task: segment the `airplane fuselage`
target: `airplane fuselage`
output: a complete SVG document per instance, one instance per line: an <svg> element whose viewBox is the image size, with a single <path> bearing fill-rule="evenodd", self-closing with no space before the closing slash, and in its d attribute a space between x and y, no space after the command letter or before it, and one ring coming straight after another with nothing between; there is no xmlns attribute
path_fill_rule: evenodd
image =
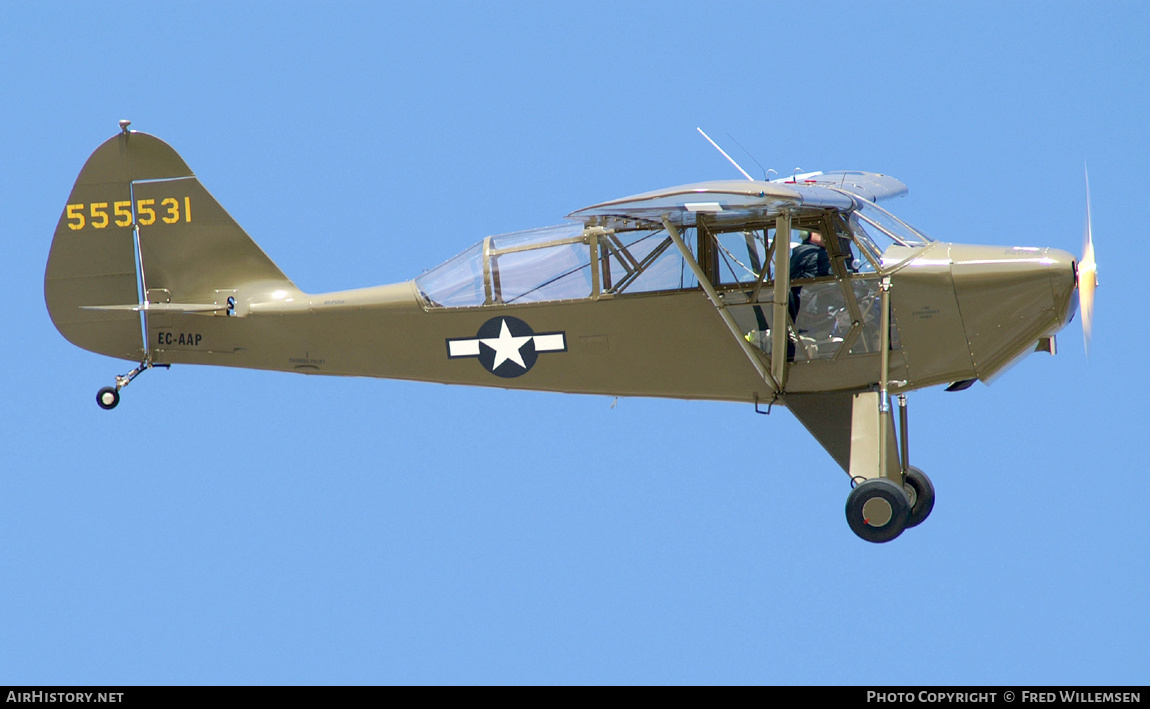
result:
<svg viewBox="0 0 1150 709"><path fill-rule="evenodd" d="M395 378L443 383L593 394L769 402L775 393L745 360L702 289L585 300L458 308L427 307L413 281L317 295L282 292L274 299L250 302L242 315L148 314L149 347L156 363L221 365L312 374ZM1073 314L1074 257L1059 250L948 244L933 243L891 276L891 304L899 342L890 355L888 376L898 390L909 390L971 379L987 379L1061 329ZM878 382L880 355L876 351L791 363L787 393L821 392L862 388ZM484 324L508 318L527 325L531 331L516 331L519 338L550 332L563 345L546 351L527 339L512 342L516 353L533 353L530 366L508 359L499 365L512 376L498 376L478 353L452 356L451 341L481 340L479 333Z"/></svg>

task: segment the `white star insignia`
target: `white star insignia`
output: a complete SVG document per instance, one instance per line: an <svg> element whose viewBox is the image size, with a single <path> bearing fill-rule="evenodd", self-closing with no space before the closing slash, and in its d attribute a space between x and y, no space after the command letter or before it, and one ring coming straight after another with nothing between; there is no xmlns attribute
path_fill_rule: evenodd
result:
<svg viewBox="0 0 1150 709"><path fill-rule="evenodd" d="M511 336L506 320L502 320L499 338L481 338L479 342L492 348L495 352L495 359L492 368L497 368L504 362L509 360L517 364L522 368L526 369L526 365L519 350L534 336Z"/></svg>

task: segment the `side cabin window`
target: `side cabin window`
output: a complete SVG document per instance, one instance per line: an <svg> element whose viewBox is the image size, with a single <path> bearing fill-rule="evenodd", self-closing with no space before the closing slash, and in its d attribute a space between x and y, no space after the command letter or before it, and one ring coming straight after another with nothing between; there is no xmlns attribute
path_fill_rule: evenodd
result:
<svg viewBox="0 0 1150 709"><path fill-rule="evenodd" d="M694 289L699 285L694 273L663 227L652 227L646 229L605 231L597 236L602 270L602 293L613 295ZM681 236L691 251L692 257L696 257L696 238L694 228L683 229Z"/></svg>
<svg viewBox="0 0 1150 709"><path fill-rule="evenodd" d="M704 235L710 239L710 248L705 251L704 263L709 260L711 264L710 271L713 275L713 283L717 286L753 286L759 279L760 274L765 267L768 272L766 277L770 278L770 262L775 229L772 224L757 228L749 226L731 231L703 228Z"/></svg>
<svg viewBox="0 0 1150 709"><path fill-rule="evenodd" d="M839 356L876 353L880 350L881 273L912 256L930 239L869 201L846 213L829 210L820 214L796 215L791 223L789 271L791 284L787 296L788 359L798 362L835 359ZM771 333L774 312L775 222L733 229L703 224L705 267L748 342L769 355L773 340ZM900 349L897 324L892 321L891 349Z"/></svg>
<svg viewBox="0 0 1150 709"><path fill-rule="evenodd" d="M564 226L490 237L484 240L485 302L509 304L587 298L592 294L591 255L580 225Z"/></svg>
<svg viewBox="0 0 1150 709"><path fill-rule="evenodd" d="M420 292L429 307L468 307L582 299L638 293L690 289L699 286L694 274L664 229L650 224L612 230L569 224L488 237L447 262L415 278ZM695 238L694 229L682 235L694 249Z"/></svg>
<svg viewBox="0 0 1150 709"><path fill-rule="evenodd" d="M842 276L874 270L855 244L849 224L837 213L823 216L794 219L791 226L790 267L792 280ZM704 224L701 228L709 246L704 249L704 260L700 263L713 277L716 288L754 286L758 281L773 282L775 221L763 224L732 229L724 229ZM836 262L841 264L841 273L836 266ZM759 278L765 268L766 275Z"/></svg>

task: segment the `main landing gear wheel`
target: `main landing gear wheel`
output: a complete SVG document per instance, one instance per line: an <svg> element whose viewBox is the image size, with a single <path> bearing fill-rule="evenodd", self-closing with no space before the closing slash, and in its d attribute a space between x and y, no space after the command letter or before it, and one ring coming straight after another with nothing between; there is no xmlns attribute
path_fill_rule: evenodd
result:
<svg viewBox="0 0 1150 709"><path fill-rule="evenodd" d="M893 481L885 478L875 478L864 481L852 490L846 502L846 518L851 529L862 539L874 543L882 543L895 539L903 532L907 525L911 507L905 491Z"/></svg>
<svg viewBox="0 0 1150 709"><path fill-rule="evenodd" d="M931 514L935 501L935 491L930 480L923 471L911 465L907 471L904 488L908 494L911 506L909 517L906 527L910 528L921 524Z"/></svg>
<svg viewBox="0 0 1150 709"><path fill-rule="evenodd" d="M116 407L119 402L120 398L118 391L115 387L104 387L98 391L96 399L98 405L103 409L110 410Z"/></svg>

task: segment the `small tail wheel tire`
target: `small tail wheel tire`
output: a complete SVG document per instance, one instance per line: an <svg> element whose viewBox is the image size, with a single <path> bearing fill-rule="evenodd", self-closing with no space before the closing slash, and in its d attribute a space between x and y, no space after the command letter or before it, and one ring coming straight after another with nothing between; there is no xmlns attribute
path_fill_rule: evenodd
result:
<svg viewBox="0 0 1150 709"><path fill-rule="evenodd" d="M119 394L116 388L112 387L104 387L98 391L96 399L97 403L102 409L109 410L113 409L118 405L120 398Z"/></svg>
<svg viewBox="0 0 1150 709"><path fill-rule="evenodd" d="M846 516L848 524L853 532L863 540L874 543L885 543L898 537L906 528L911 507L905 491L896 483L886 478L875 478L864 481L852 490L846 502Z"/></svg>
<svg viewBox="0 0 1150 709"><path fill-rule="evenodd" d="M919 525L931 514L935 501L935 491L932 483L927 475L914 466L910 466L907 471L905 482L906 491L911 500L911 508L909 518L905 527L909 528Z"/></svg>

